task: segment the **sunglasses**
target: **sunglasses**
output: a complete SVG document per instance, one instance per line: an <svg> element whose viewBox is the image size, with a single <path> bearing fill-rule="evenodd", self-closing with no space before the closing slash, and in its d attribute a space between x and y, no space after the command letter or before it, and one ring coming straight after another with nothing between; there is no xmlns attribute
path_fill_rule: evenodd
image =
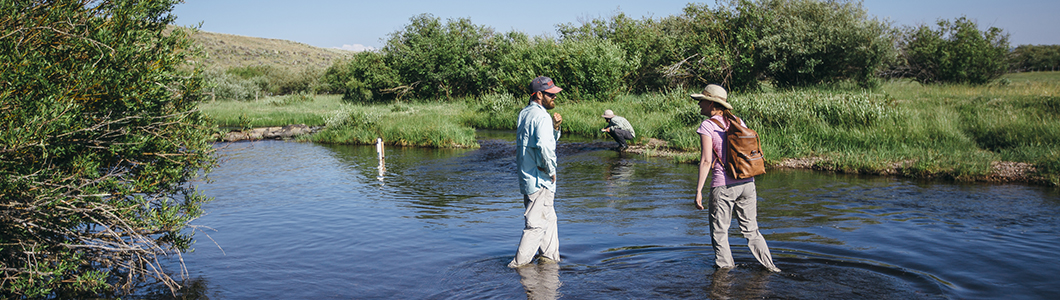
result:
<svg viewBox="0 0 1060 300"><path fill-rule="evenodd" d="M555 98L556 96L556 94L552 93L550 93L542 91L541 93L545 96L547 96L551 98Z"/></svg>

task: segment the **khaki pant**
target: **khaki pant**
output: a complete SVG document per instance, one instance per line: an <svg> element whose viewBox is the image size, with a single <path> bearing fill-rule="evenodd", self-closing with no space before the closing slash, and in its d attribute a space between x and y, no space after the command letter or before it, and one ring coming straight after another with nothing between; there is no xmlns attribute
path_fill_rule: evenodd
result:
<svg viewBox="0 0 1060 300"><path fill-rule="evenodd" d="M540 252L542 256L557 262L560 261L558 240L557 219L553 204L554 198L554 193L546 188L543 188L533 194L524 196L524 218L525 226L516 255L508 267L517 267L530 263L536 254Z"/></svg>
<svg viewBox="0 0 1060 300"><path fill-rule="evenodd" d="M752 254L763 266L772 271L779 272L778 268L774 265L766 242L759 231L756 219L757 211L757 196L755 182L749 182L733 185L715 187L711 189L709 207L711 240L715 254L717 268L730 268L735 267L728 240L728 233L732 217L735 214L744 237L748 240L748 245Z"/></svg>

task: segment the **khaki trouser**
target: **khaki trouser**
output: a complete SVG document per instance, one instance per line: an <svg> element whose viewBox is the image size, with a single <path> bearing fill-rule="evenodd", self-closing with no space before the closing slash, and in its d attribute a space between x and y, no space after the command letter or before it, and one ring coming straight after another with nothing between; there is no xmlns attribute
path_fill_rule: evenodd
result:
<svg viewBox="0 0 1060 300"><path fill-rule="evenodd" d="M508 267L516 267L530 263L539 250L543 257L559 262L560 261L558 240L557 219L553 204L554 198L554 193L546 188L541 189L530 195L524 195L524 220L525 224L521 240L515 257Z"/></svg>
<svg viewBox="0 0 1060 300"><path fill-rule="evenodd" d="M744 236L748 241L748 245L752 254L763 266L772 271L779 271L773 262L766 241L759 232L756 219L757 211L757 196L755 182L749 182L733 185L715 187L711 189L709 206L711 239L716 258L716 265L720 268L730 268L735 267L728 240L728 232L734 213Z"/></svg>

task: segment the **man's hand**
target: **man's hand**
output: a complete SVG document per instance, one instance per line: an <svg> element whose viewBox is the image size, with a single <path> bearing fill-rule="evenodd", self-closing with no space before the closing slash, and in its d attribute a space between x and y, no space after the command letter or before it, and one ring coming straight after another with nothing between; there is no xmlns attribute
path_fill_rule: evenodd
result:
<svg viewBox="0 0 1060 300"><path fill-rule="evenodd" d="M561 130L560 129L560 125L562 122L562 118L560 114L558 113L554 113L553 116L553 121L554 129L557 131Z"/></svg>

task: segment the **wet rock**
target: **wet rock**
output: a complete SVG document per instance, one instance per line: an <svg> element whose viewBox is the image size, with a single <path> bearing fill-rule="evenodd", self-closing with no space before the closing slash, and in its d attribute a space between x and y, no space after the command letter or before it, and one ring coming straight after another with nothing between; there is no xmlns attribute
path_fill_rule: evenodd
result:
<svg viewBox="0 0 1060 300"><path fill-rule="evenodd" d="M246 134L242 132L238 131L233 131L227 133L223 135L223 140L228 142L232 142L242 140L244 140L248 138Z"/></svg>
<svg viewBox="0 0 1060 300"><path fill-rule="evenodd" d="M276 139L283 139L292 138L298 136L312 133L313 131L309 126L302 124L296 124L292 125L288 125L283 127L272 127L270 131L266 132L264 136L265 138Z"/></svg>
<svg viewBox="0 0 1060 300"><path fill-rule="evenodd" d="M310 127L304 124L294 124L281 127L269 127L255 128L244 131L232 131L219 136L217 139L228 142L232 142L246 140L279 139L288 139L303 135L310 134L320 129L319 127Z"/></svg>

